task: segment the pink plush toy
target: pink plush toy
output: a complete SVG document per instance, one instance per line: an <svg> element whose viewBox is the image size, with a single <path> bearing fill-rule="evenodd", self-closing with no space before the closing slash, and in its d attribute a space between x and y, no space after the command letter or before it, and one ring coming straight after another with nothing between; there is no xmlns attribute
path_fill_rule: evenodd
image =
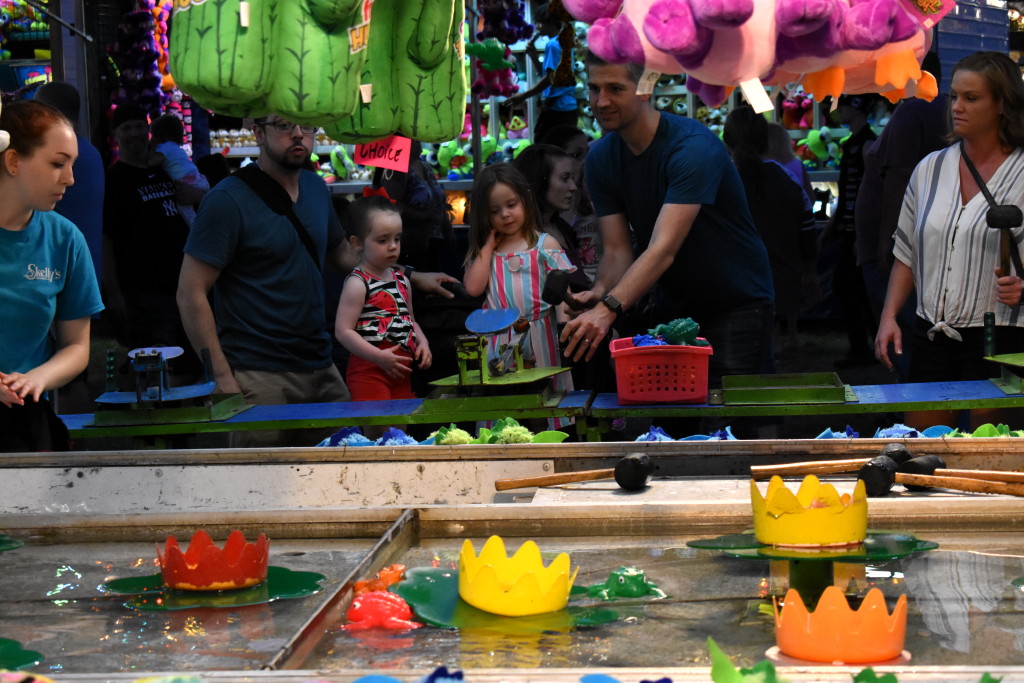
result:
<svg viewBox="0 0 1024 683"><path fill-rule="evenodd" d="M592 24L587 41L594 53L612 63L642 63L648 70L669 74L689 73L688 87L710 105L736 85L743 88L749 100L763 92L760 82L775 84L800 83L818 99L841 92L866 92L913 91L921 71L909 61L922 58L928 30L952 8L953 0L938 0L923 10L908 0L563 0L564 6L575 18Z"/></svg>

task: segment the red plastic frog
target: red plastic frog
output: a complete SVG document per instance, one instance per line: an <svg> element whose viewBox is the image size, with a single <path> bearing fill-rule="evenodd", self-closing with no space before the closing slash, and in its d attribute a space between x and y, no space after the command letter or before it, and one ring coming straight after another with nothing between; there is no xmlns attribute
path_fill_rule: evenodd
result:
<svg viewBox="0 0 1024 683"><path fill-rule="evenodd" d="M363 630L375 627L399 630L403 630L419 628L422 624L412 621L412 612L409 606L402 598L395 594L383 591L370 591L354 598L346 616L350 623L341 626L342 630L352 631Z"/></svg>

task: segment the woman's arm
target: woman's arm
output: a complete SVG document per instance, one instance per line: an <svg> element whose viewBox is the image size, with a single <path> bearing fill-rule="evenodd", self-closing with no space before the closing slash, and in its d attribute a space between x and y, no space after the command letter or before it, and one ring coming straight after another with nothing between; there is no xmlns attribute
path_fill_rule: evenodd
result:
<svg viewBox="0 0 1024 683"><path fill-rule="evenodd" d="M902 334L897 319L897 315L910 295L914 288L913 273L910 266L899 260L895 260L890 274L885 302L881 313L879 326L875 341L875 355L878 360L889 369L893 369L893 364L888 352L891 343L896 355L903 355L903 345Z"/></svg>
<svg viewBox="0 0 1024 683"><path fill-rule="evenodd" d="M21 399L31 396L35 401L39 401L43 393L63 386L80 374L88 366L91 317L86 317L68 321L56 320L55 325L57 340L57 350L50 359L25 373L12 373L3 375L0 379L9 392Z"/></svg>

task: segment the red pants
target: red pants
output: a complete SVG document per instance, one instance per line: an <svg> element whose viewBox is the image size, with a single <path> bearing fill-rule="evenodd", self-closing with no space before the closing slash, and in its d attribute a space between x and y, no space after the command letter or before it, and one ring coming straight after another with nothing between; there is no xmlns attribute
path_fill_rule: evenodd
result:
<svg viewBox="0 0 1024 683"><path fill-rule="evenodd" d="M416 397L411 388L411 375L406 375L399 379L393 379L386 375L383 369L374 363L354 355L348 358L346 373L346 382L352 397L352 401L380 401L394 399L412 399ZM412 359L412 355L403 348L398 354Z"/></svg>

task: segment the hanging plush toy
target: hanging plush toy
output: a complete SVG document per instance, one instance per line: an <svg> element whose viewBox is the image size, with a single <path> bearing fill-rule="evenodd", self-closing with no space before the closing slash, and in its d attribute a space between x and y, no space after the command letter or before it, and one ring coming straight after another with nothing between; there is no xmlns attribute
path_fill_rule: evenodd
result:
<svg viewBox="0 0 1024 683"><path fill-rule="evenodd" d="M477 34L477 40L482 41L489 38L495 38L506 45L510 45L523 40L528 40L533 34L533 26L524 21L525 8L523 0L478 0L477 8L482 20L483 27Z"/></svg>
<svg viewBox="0 0 1024 683"><path fill-rule="evenodd" d="M922 5L894 0L563 0L566 8L579 20L592 24L587 40L594 53L612 63L636 62L657 73L689 73L687 87L709 104L716 105L735 87L743 88L748 100L770 108L761 83L780 84L799 82L817 99L843 92L917 92L917 81L923 79L929 92L931 88L919 68L931 27L954 6L952 0L940 0Z"/></svg>
<svg viewBox="0 0 1024 683"><path fill-rule="evenodd" d="M134 10L123 15L118 25L115 41L108 49L120 72L119 87L114 99L117 105L130 102L137 104L154 116L160 115L166 96L160 88L162 79L157 64L158 53L154 36L155 26L152 13L146 10Z"/></svg>
<svg viewBox="0 0 1024 683"><path fill-rule="evenodd" d="M369 28L369 40L366 59L359 81L365 91L353 115L325 127L325 131L335 140L351 143L369 142L396 133L423 142L443 142L458 136L463 127L467 89L463 32L464 0L375 0Z"/></svg>
<svg viewBox="0 0 1024 683"><path fill-rule="evenodd" d="M469 89L483 98L498 96L507 97L518 92L519 88L513 66L511 50L494 38L490 38L482 42L466 45L466 53L475 57L474 64L476 72L476 78Z"/></svg>

